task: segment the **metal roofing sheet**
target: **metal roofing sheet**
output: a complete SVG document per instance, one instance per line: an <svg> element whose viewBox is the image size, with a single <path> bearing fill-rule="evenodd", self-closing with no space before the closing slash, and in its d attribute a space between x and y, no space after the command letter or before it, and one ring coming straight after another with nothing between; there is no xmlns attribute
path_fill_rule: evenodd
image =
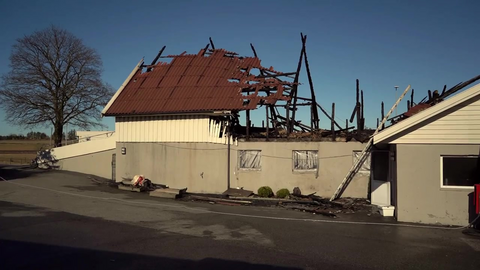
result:
<svg viewBox="0 0 480 270"><path fill-rule="evenodd" d="M153 66L151 70L147 72L138 71L127 84L104 115L153 114L187 112L200 112L220 110L236 110L255 109L260 102L274 103L280 99L284 100L289 98L283 95L282 87L286 83L274 78L268 80L256 77L248 72L253 68L263 69L258 58L247 57L243 58L227 56L228 52L222 49L213 51L210 55L199 54L195 55L182 54L178 56L174 56L170 63L161 62ZM272 87L273 91L270 95L260 97L255 88L259 88ZM248 96L242 94L242 89L250 88L251 90ZM244 105L245 98L251 101L248 105Z"/></svg>

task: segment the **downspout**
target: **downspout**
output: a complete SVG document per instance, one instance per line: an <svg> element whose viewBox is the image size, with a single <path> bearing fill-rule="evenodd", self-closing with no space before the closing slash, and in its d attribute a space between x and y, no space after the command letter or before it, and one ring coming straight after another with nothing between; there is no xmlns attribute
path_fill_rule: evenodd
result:
<svg viewBox="0 0 480 270"><path fill-rule="evenodd" d="M230 189L230 168L231 160L230 162L231 145L230 147L231 141L231 121L228 122L230 122L229 124L228 139L227 154L228 152L227 163L227 189Z"/></svg>

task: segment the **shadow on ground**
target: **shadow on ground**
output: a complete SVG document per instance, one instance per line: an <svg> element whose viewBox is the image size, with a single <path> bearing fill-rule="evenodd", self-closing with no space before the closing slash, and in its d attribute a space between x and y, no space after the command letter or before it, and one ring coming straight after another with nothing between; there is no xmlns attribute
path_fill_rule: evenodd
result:
<svg viewBox="0 0 480 270"><path fill-rule="evenodd" d="M227 269L231 270L240 269L302 269L300 268L291 268L249 263L238 261L225 260L213 258L207 258L197 261L182 259L176 259L164 257L144 256L146 255L112 252L41 244L17 241L4 240L0 240L0 247L2 262L4 269L22 268L23 269L86 269L90 268L99 269L193 269ZM30 257L25 260L25 256Z"/></svg>
<svg viewBox="0 0 480 270"><path fill-rule="evenodd" d="M31 168L27 165L12 165L0 164L0 177L4 178L6 180L14 180L19 179L26 178L33 175L46 172L46 170L37 169L33 169Z"/></svg>

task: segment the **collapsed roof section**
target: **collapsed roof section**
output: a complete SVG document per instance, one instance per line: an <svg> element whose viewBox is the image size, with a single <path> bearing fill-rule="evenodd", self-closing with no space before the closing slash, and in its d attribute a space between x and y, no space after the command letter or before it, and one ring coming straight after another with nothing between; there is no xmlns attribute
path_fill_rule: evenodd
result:
<svg viewBox="0 0 480 270"><path fill-rule="evenodd" d="M332 104L331 116L316 100L306 49L307 35L301 34L302 47L296 71L284 73L262 66L254 47L250 44L254 57L241 57L237 53L215 48L212 40L196 54L186 54L162 56L165 46L160 51L149 66L142 61L133 71L101 113L105 116L143 115L152 115L186 113L205 114L216 113L223 119L228 118L231 128L229 132L238 137L244 136L247 140L251 137L270 138L303 138L306 133L310 139L329 137L334 141L337 136L344 136L356 127L347 124L343 128L336 122L334 114L335 104ZM299 81L299 76L302 66L305 66L310 90L310 97L297 96ZM250 120L250 111L265 106L266 118L265 126L262 120L262 127L254 127ZM364 132L363 103L363 90L361 103L358 96L358 80L357 82L357 132ZM308 107L310 111L309 124L296 119L299 107ZM332 126L327 130L320 129L318 110L325 114ZM246 126L240 126L239 114L242 110L246 112ZM157 62L161 58L170 58L170 62Z"/></svg>
<svg viewBox="0 0 480 270"><path fill-rule="evenodd" d="M171 58L170 63L153 61L151 65L144 65L133 76L106 112L105 116L132 115L144 114L142 115L180 113L198 113L203 112L251 110L265 104L273 105L280 100L286 101L290 99L290 92L294 83L287 81L288 76L296 73L284 73L276 71L272 67L268 68L261 66L261 61L256 57L240 57L235 53L220 49L203 49L197 54L170 55L165 57ZM253 75L255 69L259 75Z"/></svg>
<svg viewBox="0 0 480 270"><path fill-rule="evenodd" d="M395 124L408 118L443 101L449 97L460 91L464 89L468 86L480 80L480 74L464 82L459 83L447 90L447 85L444 85L443 90L440 92L437 90L432 91L428 89L428 96L424 97L420 102L416 103L414 101L414 95L415 91L412 89L410 100L407 100L407 111L391 118L389 120L391 124L390 126ZM382 117L384 113L383 108L384 110L383 101L382 103Z"/></svg>

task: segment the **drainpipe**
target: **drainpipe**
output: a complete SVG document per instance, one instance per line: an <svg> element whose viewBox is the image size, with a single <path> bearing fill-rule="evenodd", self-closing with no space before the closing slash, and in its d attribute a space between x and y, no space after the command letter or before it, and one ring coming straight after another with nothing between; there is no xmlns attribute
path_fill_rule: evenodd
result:
<svg viewBox="0 0 480 270"><path fill-rule="evenodd" d="M231 124L229 124L228 141L227 151L228 155L227 160L227 189L230 189L230 156L231 148L230 144L231 136Z"/></svg>

